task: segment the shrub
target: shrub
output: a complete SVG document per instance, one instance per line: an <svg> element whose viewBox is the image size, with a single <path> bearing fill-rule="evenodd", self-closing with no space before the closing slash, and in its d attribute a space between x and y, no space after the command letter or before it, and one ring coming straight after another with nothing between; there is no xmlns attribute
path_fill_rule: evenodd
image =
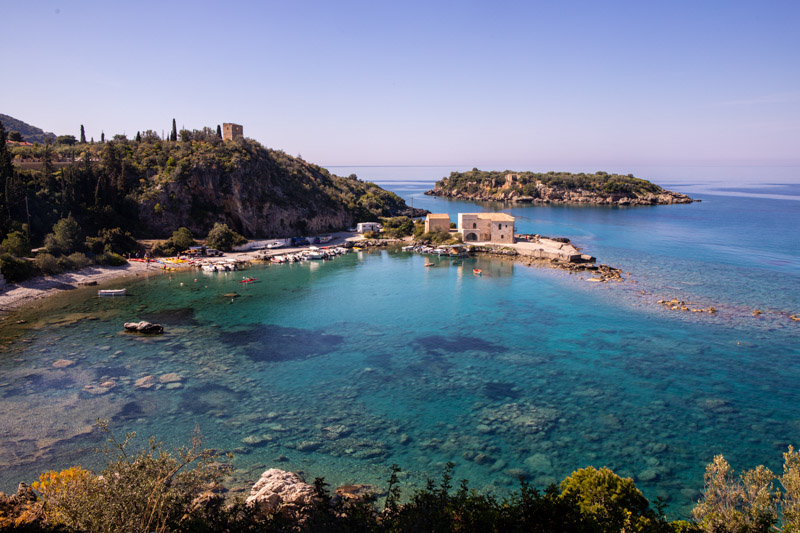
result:
<svg viewBox="0 0 800 533"><path fill-rule="evenodd" d="M182 529L195 498L221 479L230 469L230 464L217 462L221 458L212 452L200 449L201 440L197 429L191 446L169 451L151 438L147 447L135 453L128 449L135 434L130 432L121 443L111 435L106 450L106 466L99 477L79 468L73 468L57 473L51 472L43 475L36 487L40 497L37 504L47 524L60 524L79 531L96 532L126 531L130 532L173 531ZM98 421L101 429L108 432L107 423Z"/></svg>
<svg viewBox="0 0 800 533"><path fill-rule="evenodd" d="M235 232L227 226L227 224L217 222L209 232L206 241L209 246L224 251L230 251L234 246L246 243L247 239Z"/></svg>
<svg viewBox="0 0 800 533"><path fill-rule="evenodd" d="M379 232L371 231L367 231L363 233L363 237L366 239L377 239L386 238L386 236Z"/></svg>
<svg viewBox="0 0 800 533"><path fill-rule="evenodd" d="M172 244L172 241L168 239L168 240L155 243L152 248L151 252L153 256L160 257L167 257L175 255L180 251Z"/></svg>
<svg viewBox="0 0 800 533"><path fill-rule="evenodd" d="M70 214L68 217L60 219L53 227L53 242L61 253L69 253L77 250L83 244L83 233L79 224Z"/></svg>
<svg viewBox="0 0 800 533"><path fill-rule="evenodd" d="M181 227L174 231L170 239L173 245L178 248L179 251L183 251L194 245L195 243L193 236L190 230L184 227Z"/></svg>
<svg viewBox="0 0 800 533"><path fill-rule="evenodd" d="M119 254L112 252L105 252L97 259L100 264L111 266L121 266L127 264L128 262L124 257Z"/></svg>
<svg viewBox="0 0 800 533"><path fill-rule="evenodd" d="M45 252L39 252L34 259L34 263L37 269L44 274L49 275L59 274L59 273L63 272L63 267L59 262L52 254Z"/></svg>
<svg viewBox="0 0 800 533"><path fill-rule="evenodd" d="M390 237L401 238L412 234L414 230L414 222L409 216L399 216L397 217L383 218L382 223L385 234Z"/></svg>
<svg viewBox="0 0 800 533"><path fill-rule="evenodd" d="M26 234L20 231L11 231L0 245L5 250L18 257L25 257L31 254L31 247Z"/></svg>
<svg viewBox="0 0 800 533"><path fill-rule="evenodd" d="M422 241L427 241L436 244L443 244L450 243L461 242L460 237L456 239L449 232L441 231L437 231L433 232L429 232L422 234L418 239Z"/></svg>
<svg viewBox="0 0 800 533"><path fill-rule="evenodd" d="M7 282L18 282L23 281L29 278L34 274L34 270L30 261L17 258L8 253L0 254L0 270Z"/></svg>
<svg viewBox="0 0 800 533"><path fill-rule="evenodd" d="M86 240L87 247L95 254L100 254L106 251L111 251L120 254L131 253L136 251L137 247L137 242L130 233L118 227L111 229L103 229L99 231L97 237L88 237Z"/></svg>
<svg viewBox="0 0 800 533"><path fill-rule="evenodd" d="M90 259L84 254L80 252L74 252L68 256L60 257L58 261L63 270L78 270L86 267L92 264L92 260Z"/></svg>

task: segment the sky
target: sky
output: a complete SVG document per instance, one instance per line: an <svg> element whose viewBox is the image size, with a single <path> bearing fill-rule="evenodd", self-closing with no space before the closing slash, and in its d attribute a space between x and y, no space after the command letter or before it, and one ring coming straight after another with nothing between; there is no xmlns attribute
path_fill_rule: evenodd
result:
<svg viewBox="0 0 800 533"><path fill-rule="evenodd" d="M0 111L56 134L77 134L84 123L88 137L169 129L174 117L179 128L198 129L227 122L243 124L245 136L321 165L453 165L537 170L541 165L800 165L800 3L796 1L535 1L272 1L34 1L0 0Z"/></svg>

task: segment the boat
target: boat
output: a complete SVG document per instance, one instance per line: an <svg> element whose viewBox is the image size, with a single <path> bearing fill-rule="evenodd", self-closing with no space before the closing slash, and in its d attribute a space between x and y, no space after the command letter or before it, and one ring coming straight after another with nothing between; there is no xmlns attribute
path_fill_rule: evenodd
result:
<svg viewBox="0 0 800 533"><path fill-rule="evenodd" d="M434 267L435 265L435 263L431 262L427 262L423 265L426 267Z"/></svg>
<svg viewBox="0 0 800 533"><path fill-rule="evenodd" d="M112 290L108 289L102 290L98 290L98 296L123 296L127 293L125 288L122 289L118 289Z"/></svg>
<svg viewBox="0 0 800 533"><path fill-rule="evenodd" d="M477 276L481 276L482 274L482 270L480 269L473 269L473 274Z"/></svg>
<svg viewBox="0 0 800 533"><path fill-rule="evenodd" d="M284 243L279 241L275 241L268 244L267 247L269 249L276 249L284 247Z"/></svg>
<svg viewBox="0 0 800 533"><path fill-rule="evenodd" d="M252 277L250 278L246 278L239 281L237 282L244 284L250 283L258 281L257 278L252 278Z"/></svg>
<svg viewBox="0 0 800 533"><path fill-rule="evenodd" d="M319 248L313 246L308 248L308 250L306 254L309 259L323 259L323 255L320 251Z"/></svg>

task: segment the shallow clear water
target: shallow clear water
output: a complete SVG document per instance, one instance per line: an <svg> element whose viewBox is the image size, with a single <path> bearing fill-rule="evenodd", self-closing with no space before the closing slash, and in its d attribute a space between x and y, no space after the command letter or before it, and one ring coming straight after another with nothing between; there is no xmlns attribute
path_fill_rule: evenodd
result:
<svg viewBox="0 0 800 533"><path fill-rule="evenodd" d="M195 272L115 283L130 290L123 299L97 299L95 290L76 291L27 312L28 324L3 326L5 336L19 335L0 354L0 490L8 491L46 469L87 463L103 438L90 428L95 417L110 418L117 433L132 429L176 445L187 441L197 424L211 447L235 451L236 482L252 483L266 466L325 476L329 483L369 482L384 486L392 462L406 470L409 486L439 474L447 460L477 488L513 489L521 473L541 487L584 465L607 466L633 479L649 498L664 497L673 516L686 516L701 488L704 465L721 452L739 469L765 463L777 471L785 446L800 442L800 407L798 395L800 323L789 320L789 313L800 313L800 236L800 201L704 195L702 204L631 209L482 206L422 196L426 183L383 182L421 207L443 213L500 207L517 215L518 231L567 236L602 262L623 267L637 283L596 285L564 272L531 268L498 259L440 260L435 268L424 268L425 258L397 251L351 253L331 261L259 267L247 272L260 280L243 288L240 274L204 275ZM122 322L143 319L163 323L167 333L155 339L120 334ZM720 308L717 316L664 310L655 300L674 297ZM158 384L149 389L136 388L135 380L151 374ZM173 371L181 376L180 388L157 379ZM52 368L58 358L76 362L67 368ZM116 384L107 393L96 386L111 380ZM476 266L484 271L482 278L471 275ZM753 318L755 307L766 312Z"/></svg>

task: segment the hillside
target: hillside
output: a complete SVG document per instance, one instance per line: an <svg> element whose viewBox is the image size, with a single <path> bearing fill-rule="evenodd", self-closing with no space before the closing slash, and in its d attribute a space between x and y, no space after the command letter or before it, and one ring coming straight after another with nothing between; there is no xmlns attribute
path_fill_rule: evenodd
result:
<svg viewBox="0 0 800 533"><path fill-rule="evenodd" d="M508 202L617 205L652 205L696 202L684 194L666 190L651 182L629 175L609 174L601 171L593 174L558 172L541 173L506 171L482 171L475 169L468 172L454 172L436 183L434 188L425 194L459 199Z"/></svg>
<svg viewBox="0 0 800 533"><path fill-rule="evenodd" d="M384 216L409 215L413 212L400 197L372 183L333 175L323 168L279 151L266 148L254 140L221 141L211 129L189 133L183 141L162 141L152 132L146 132L139 142L115 135L115 140L104 143L8 148L15 170L1 213L5 218L10 211L12 221L5 219L4 230L26 221L25 197L27 196L34 242L44 236L56 221L70 213L81 223L88 235L101 229L119 227L139 237L166 237L179 227L188 227L195 235L205 235L215 222L222 222L247 237L284 237L344 229L360 221L375 220ZM415 210L412 214L421 215L426 211Z"/></svg>
<svg viewBox="0 0 800 533"><path fill-rule="evenodd" d="M41 129L4 114L0 114L0 119L7 133L12 131L16 131L20 133L25 141L32 143L56 142L56 134L49 132L45 132Z"/></svg>

